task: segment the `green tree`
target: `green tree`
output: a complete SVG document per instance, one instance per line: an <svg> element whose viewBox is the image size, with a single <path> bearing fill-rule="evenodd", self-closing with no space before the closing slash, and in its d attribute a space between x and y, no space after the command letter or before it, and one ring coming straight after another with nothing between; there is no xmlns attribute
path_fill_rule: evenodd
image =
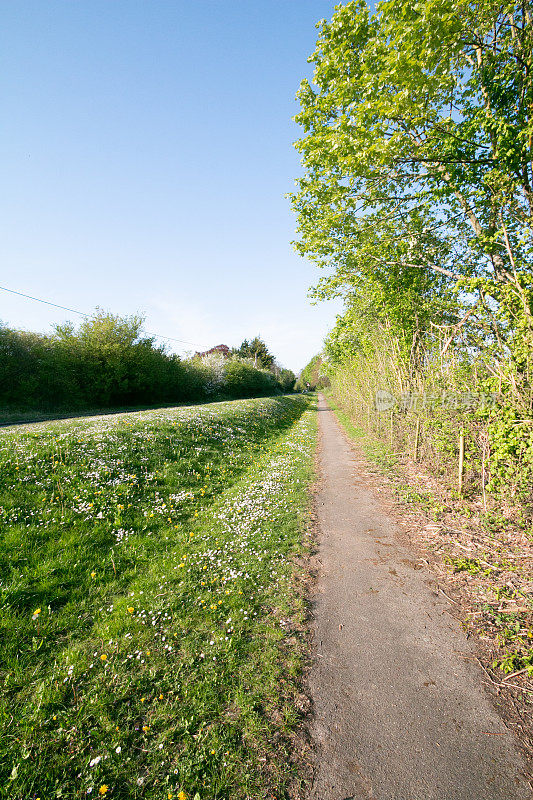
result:
<svg viewBox="0 0 533 800"><path fill-rule="evenodd" d="M122 317L97 310L93 317L87 319L77 328L70 322L57 326L53 334L48 336L11 330L0 324L0 404L15 411L35 409L43 411L140 405L206 399L215 396L248 397L292 390L295 375L278 367L274 376L272 369L254 367L252 359L257 351L257 361L269 362L271 357L266 348L256 348L256 341L246 345L250 350L245 361L237 356L226 360L219 356L184 361L155 344L154 338L143 335L143 318L138 316Z"/></svg>
<svg viewBox="0 0 533 800"><path fill-rule="evenodd" d="M158 385L163 377L160 371L165 369L165 349L155 347L153 338L142 337L143 318L139 316L121 317L97 309L95 315L81 323L77 331L70 322L55 329L56 338L70 356L80 373L90 403L109 405L142 401L145 396L159 398Z"/></svg>
<svg viewBox="0 0 533 800"><path fill-rule="evenodd" d="M280 367L276 371L276 378L281 387L284 392L291 392L294 388L296 380L296 376L292 370Z"/></svg>
<svg viewBox="0 0 533 800"><path fill-rule="evenodd" d="M327 384L325 367L324 366L324 360L322 354L317 354L308 363L299 374L296 386L299 391L310 389L322 388Z"/></svg>
<svg viewBox="0 0 533 800"><path fill-rule="evenodd" d="M327 271L314 291L317 298L338 295L346 299L346 308L326 342L325 353L335 395L345 400L344 407L371 427L374 390L437 392L441 390L497 392L497 403L483 411L463 413L461 422L478 441L481 473L490 475L489 486L531 499L531 465L533 461L533 26L532 0L387 0L378 4L374 14L363 0L337 7L331 22L321 21L316 49L310 59L315 66L313 82L303 81L298 95L302 109L296 118L304 132L297 145L305 168L291 201L298 216L298 250ZM454 452L458 416L442 412L429 415L426 430L434 435L434 452Z"/></svg>
<svg viewBox="0 0 533 800"><path fill-rule="evenodd" d="M245 339L237 350L237 355L242 358L248 358L253 360L255 367L266 369L270 369L273 367L275 360L274 356L270 353L264 341L260 338L256 336L250 343Z"/></svg>
<svg viewBox="0 0 533 800"><path fill-rule="evenodd" d="M305 172L292 199L299 222L298 251L331 271L317 288L318 297L339 293L354 298L364 287L375 294L382 312L408 330L445 322L460 327L467 321L485 332L478 340L480 349L490 341L502 366L511 351L517 371L508 377L511 384L519 371L523 386L529 383L527 357L533 340L532 281L533 148L532 3L449 0L390 0L379 4L374 15L362 0L337 7L331 22L322 21L316 49L310 60L315 66L313 85L303 80L298 96L302 107L296 118L305 133L296 146L302 155ZM455 289L455 307L450 298Z"/></svg>

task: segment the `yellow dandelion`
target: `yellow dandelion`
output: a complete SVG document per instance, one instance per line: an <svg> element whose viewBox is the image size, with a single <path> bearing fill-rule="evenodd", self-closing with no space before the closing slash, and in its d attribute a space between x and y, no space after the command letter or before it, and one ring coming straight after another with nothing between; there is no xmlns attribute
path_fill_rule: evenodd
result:
<svg viewBox="0 0 533 800"><path fill-rule="evenodd" d="M99 792L99 793L101 796L105 796L107 794L109 787L105 784L104 784L100 787Z"/></svg>
<svg viewBox="0 0 533 800"><path fill-rule="evenodd" d="M107 660L107 656L106 654L102 654L100 657L101 661L104 662Z"/></svg>
<svg viewBox="0 0 533 800"><path fill-rule="evenodd" d="M180 791L177 796L178 800L187 800L187 796L185 792L184 791Z"/></svg>
<svg viewBox="0 0 533 800"><path fill-rule="evenodd" d="M96 577L96 573L97 572L93 571L91 573L91 578L95 579L94 578Z"/></svg>
<svg viewBox="0 0 533 800"><path fill-rule="evenodd" d="M133 614L134 612L134 607L131 607L131 606L127 608L128 613Z"/></svg>
<svg viewBox="0 0 533 800"><path fill-rule="evenodd" d="M41 614L41 608L37 608L33 613L32 618L35 619Z"/></svg>

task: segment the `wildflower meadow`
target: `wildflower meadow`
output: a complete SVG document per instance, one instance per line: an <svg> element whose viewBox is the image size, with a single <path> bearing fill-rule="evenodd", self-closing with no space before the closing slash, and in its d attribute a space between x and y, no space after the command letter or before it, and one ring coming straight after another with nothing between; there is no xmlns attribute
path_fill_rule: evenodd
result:
<svg viewBox="0 0 533 800"><path fill-rule="evenodd" d="M297 560L307 548L308 482L312 476L316 418L309 397L284 396L49 423L6 429L0 435L0 737L0 798L32 800L96 798L166 800L285 797L300 774L288 755L298 716L296 701L306 644L302 624L306 607L297 583Z"/></svg>

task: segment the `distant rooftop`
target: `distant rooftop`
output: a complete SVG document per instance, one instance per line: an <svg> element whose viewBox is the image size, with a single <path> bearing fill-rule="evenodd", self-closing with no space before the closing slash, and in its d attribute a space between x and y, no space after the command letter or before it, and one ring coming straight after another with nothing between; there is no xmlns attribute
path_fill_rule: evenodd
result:
<svg viewBox="0 0 533 800"><path fill-rule="evenodd" d="M202 357L216 353L221 353L224 357L228 357L230 353L230 349L227 345L223 344L219 344L206 351L202 352L197 352L195 357Z"/></svg>

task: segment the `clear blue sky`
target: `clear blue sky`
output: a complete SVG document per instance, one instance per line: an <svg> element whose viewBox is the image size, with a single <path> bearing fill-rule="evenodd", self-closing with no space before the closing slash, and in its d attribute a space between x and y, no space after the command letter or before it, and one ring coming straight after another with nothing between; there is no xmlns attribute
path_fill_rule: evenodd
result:
<svg viewBox="0 0 533 800"><path fill-rule="evenodd" d="M317 20L332 15L335 2L325 0L99 0L16 0L1 3L0 65L3 129L1 142L0 255L2 266L0 284L90 313L97 305L120 314L145 312L147 329L205 346L235 343L259 333L284 365L298 371L319 348L340 307L337 303L311 307L307 298L308 287L317 280L318 270L292 252L295 221L284 194L292 190L300 161L292 145L300 130L291 120L298 107L294 99L301 78L311 72L306 60L315 47ZM0 292L0 320L12 327L49 332L51 325L75 316Z"/></svg>

